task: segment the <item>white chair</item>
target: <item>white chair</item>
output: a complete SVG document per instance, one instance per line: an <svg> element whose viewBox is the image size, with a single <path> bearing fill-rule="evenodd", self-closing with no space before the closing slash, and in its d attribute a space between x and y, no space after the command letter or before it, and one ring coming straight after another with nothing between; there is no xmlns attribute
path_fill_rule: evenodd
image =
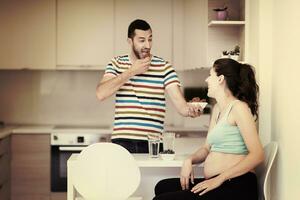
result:
<svg viewBox="0 0 300 200"><path fill-rule="evenodd" d="M77 197L74 199L95 200L112 200L141 199L141 197L130 197L135 191L139 185L141 176L139 167L131 154L124 148L119 145L111 143L96 143L85 148L78 156L73 169L73 185L76 192L80 194L81 197Z"/></svg>
<svg viewBox="0 0 300 200"><path fill-rule="evenodd" d="M272 166L277 153L278 147L278 146L277 142L271 142L265 146L264 149L265 159L255 170L257 175L258 181L258 188L259 200L270 200L270 192L268 186L269 188L270 174L271 168Z"/></svg>

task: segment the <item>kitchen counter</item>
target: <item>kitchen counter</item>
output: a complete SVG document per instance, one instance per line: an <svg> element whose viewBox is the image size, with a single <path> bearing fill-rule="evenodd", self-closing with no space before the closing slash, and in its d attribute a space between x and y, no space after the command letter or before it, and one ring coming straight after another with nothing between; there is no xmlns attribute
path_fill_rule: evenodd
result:
<svg viewBox="0 0 300 200"><path fill-rule="evenodd" d="M54 127L53 125L21 125L17 127L12 130L12 133L16 133L21 134L23 133L30 134L28 133L33 134L37 133L40 134L50 134L52 131Z"/></svg>
<svg viewBox="0 0 300 200"><path fill-rule="evenodd" d="M5 137L10 135L15 127L14 126L10 126L8 127L0 128L0 139L4 138Z"/></svg>
<svg viewBox="0 0 300 200"><path fill-rule="evenodd" d="M141 167L181 167L182 165L182 163L188 155L176 155L174 160L170 160L170 161L163 160L159 157L160 158L151 158L147 155L149 154L133 154L133 156L137 162L138 166ZM68 160L68 164L71 164L76 161L78 154L72 154L72 155ZM202 166L201 164L200 166Z"/></svg>
<svg viewBox="0 0 300 200"><path fill-rule="evenodd" d="M16 124L18 125L11 125L0 128L0 139L4 137L8 136L11 134L39 134L62 133L88 133L105 134L113 132L111 127L82 126L66 126L44 125L22 125ZM174 132L176 133L176 137L189 138L194 138L205 137L207 133L207 130L202 130L202 129L182 127L172 126L166 126L165 129L166 132Z"/></svg>

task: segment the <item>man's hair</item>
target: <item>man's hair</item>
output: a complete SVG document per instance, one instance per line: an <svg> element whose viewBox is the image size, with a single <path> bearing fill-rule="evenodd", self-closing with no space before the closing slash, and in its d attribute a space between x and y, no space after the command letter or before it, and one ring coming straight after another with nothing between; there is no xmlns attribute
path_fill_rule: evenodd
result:
<svg viewBox="0 0 300 200"><path fill-rule="evenodd" d="M137 29L145 31L150 29L151 31L151 28L149 24L145 21L140 19L137 19L132 22L131 23L128 28L128 38L134 39L133 38L135 35L135 30Z"/></svg>

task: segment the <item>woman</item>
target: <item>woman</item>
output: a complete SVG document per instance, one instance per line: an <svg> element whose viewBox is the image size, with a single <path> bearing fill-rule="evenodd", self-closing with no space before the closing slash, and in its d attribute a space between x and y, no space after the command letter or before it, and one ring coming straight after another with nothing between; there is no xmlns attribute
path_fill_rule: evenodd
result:
<svg viewBox="0 0 300 200"><path fill-rule="evenodd" d="M181 169L180 180L177 178L161 180L155 187L156 200L175 200L179 199L186 200L191 199L204 200L236 200L240 199L247 200L257 200L257 180L253 169L264 159L264 152L257 133L254 117L257 117L257 112L258 106L257 99L258 87L255 79L255 75L251 66L246 64L241 64L234 60L230 59L217 59L210 71L210 76L205 80L208 84L208 96L215 99L217 103L214 107L211 118L207 139L205 145L185 160ZM204 162L204 178L200 179L194 179L192 164Z"/></svg>

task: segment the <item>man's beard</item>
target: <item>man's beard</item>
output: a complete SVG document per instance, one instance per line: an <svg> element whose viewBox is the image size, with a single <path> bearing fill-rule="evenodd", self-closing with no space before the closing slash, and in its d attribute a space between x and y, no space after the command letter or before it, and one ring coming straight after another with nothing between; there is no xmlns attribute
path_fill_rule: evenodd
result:
<svg viewBox="0 0 300 200"><path fill-rule="evenodd" d="M150 56L150 49L149 52L146 56L142 56L142 50L138 51L135 47L135 46L134 44L132 48L134 53L135 57L136 55L136 58L140 59L143 59Z"/></svg>
<svg viewBox="0 0 300 200"><path fill-rule="evenodd" d="M139 52L135 47L133 44L133 48L132 46L134 54L136 58L141 59L140 53Z"/></svg>

